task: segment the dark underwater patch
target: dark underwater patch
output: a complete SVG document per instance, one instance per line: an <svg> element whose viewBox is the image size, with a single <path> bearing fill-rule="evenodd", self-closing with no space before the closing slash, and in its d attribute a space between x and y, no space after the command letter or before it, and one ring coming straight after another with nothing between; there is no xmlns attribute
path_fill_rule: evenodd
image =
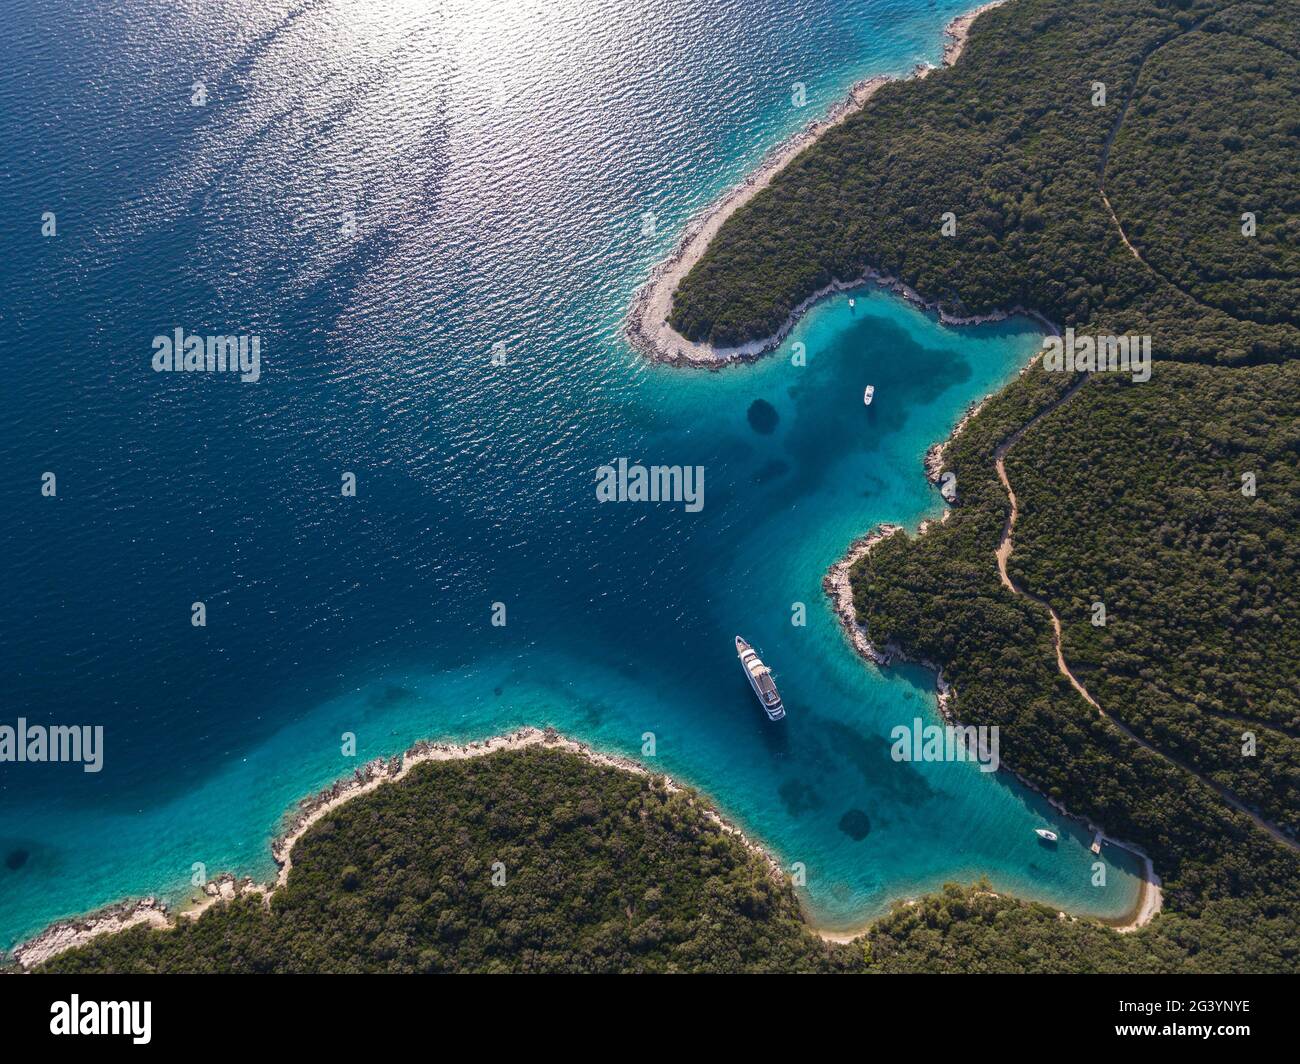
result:
<svg viewBox="0 0 1300 1064"><path fill-rule="evenodd" d="M413 700L416 696L414 691L396 684L386 684L382 689L371 694L369 698L370 707L378 709L385 709L394 707Z"/></svg>
<svg viewBox="0 0 1300 1064"><path fill-rule="evenodd" d="M796 816L821 807L823 802L819 793L808 784L800 780L791 779L785 782L778 788L778 794L789 813Z"/></svg>
<svg viewBox="0 0 1300 1064"><path fill-rule="evenodd" d="M750 405L747 412L747 419L752 429L759 434L768 435L773 433L779 421L779 415L775 407L764 399L756 399Z"/></svg>
<svg viewBox="0 0 1300 1064"><path fill-rule="evenodd" d="M787 474L789 470L789 464L780 459L772 459L766 463L754 475L753 482L758 485L765 484Z"/></svg>
<svg viewBox="0 0 1300 1064"><path fill-rule="evenodd" d="M22 848L17 848L8 852L5 857L4 862L5 867L11 871L16 871L24 866L27 862L30 856L30 852Z"/></svg>
<svg viewBox="0 0 1300 1064"><path fill-rule="evenodd" d="M893 761L891 754L892 743L882 736L864 736L838 721L827 721L823 727L824 738L829 742L836 756L846 761L859 772L864 782L869 788L886 791L891 799L909 807L928 801L937 793L911 763Z"/></svg>
<svg viewBox="0 0 1300 1064"><path fill-rule="evenodd" d="M849 809L841 818L838 825L839 829L856 841L862 841L871 833L871 821L865 812L859 809Z"/></svg>

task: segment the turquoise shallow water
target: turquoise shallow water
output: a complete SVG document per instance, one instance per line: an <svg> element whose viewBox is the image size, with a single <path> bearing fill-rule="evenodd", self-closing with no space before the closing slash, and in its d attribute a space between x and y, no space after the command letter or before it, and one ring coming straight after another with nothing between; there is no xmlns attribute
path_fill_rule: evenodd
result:
<svg viewBox="0 0 1300 1064"><path fill-rule="evenodd" d="M1108 850L1108 885L1095 888L1087 837L1009 779L965 764L895 764L887 754L893 725L934 716L933 677L917 667L877 671L852 654L819 587L824 570L877 521L915 523L942 510L920 460L969 404L1013 375L1039 343L1029 321L955 330L877 290L820 304L769 359L714 374L646 365L619 334L626 303L688 217L859 77L938 59L941 28L963 5L898 2L785 6L742 3L554 6L318 3L217 16L135 1L120 12L21 3L0 57L5 175L0 206L16 217L59 209L58 239L5 232L2 264L12 385L3 395L4 544L4 717L105 725L105 771L89 776L70 766L0 765L0 943L10 943L54 918L145 891L182 897L194 865L269 875L268 842L286 808L364 760L426 737L478 738L523 724L550 725L606 749L638 756L645 731L657 736L656 767L697 785L784 861L807 865L806 905L822 924L848 928L915 892L987 874L995 886L1083 913L1120 915L1137 897L1132 858ZM263 336L263 378L257 385L149 372L150 337L176 326ZM704 466L705 508L596 502L595 468L615 459ZM774 667L790 714L780 727L763 720L734 658L733 635L744 634ZM203 110L187 106L197 54L213 98ZM59 471L59 499L43 501L34 487L43 469ZM857 840L839 826L850 809L865 813L871 831ZM358 473L358 498L338 497L341 470ZM809 108L788 106L792 81L808 84ZM1055 851L1036 843L1040 823L1063 833ZM361 233L343 240L338 221L355 209ZM208 603L208 627L188 625L194 600ZM357 760L340 755L341 733L356 733ZM749 416L760 399L775 411L775 426ZM489 624L495 601L508 608L505 628ZM789 623L795 602L807 605L807 627Z"/></svg>

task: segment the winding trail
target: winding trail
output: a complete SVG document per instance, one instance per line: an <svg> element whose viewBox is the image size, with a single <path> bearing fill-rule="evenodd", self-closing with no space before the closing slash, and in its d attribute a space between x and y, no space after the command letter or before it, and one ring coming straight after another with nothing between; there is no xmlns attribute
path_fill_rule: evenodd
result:
<svg viewBox="0 0 1300 1064"><path fill-rule="evenodd" d="M1225 315L1237 321L1254 322L1252 318L1236 315L1215 304L1207 302L1179 285L1170 277L1147 261L1129 238L1108 196L1105 186L1106 172L1114 142L1125 120L1139 88L1146 64L1153 56L1169 45L1198 30L1210 19L1218 16L1238 5L1230 4L1206 13L1191 25L1153 43L1142 55L1131 86L1121 106L1119 113L1104 142L1098 166L1098 192L1122 242L1139 264L1164 284L1190 302L1203 309ZM1285 54L1290 54L1279 48Z"/></svg>
<svg viewBox="0 0 1300 1064"><path fill-rule="evenodd" d="M1058 668L1083 698L1104 716L1104 712L1079 679L1073 674L1064 658L1062 648L1062 627L1058 616L1047 602L1017 586L1010 577L1007 566L1013 547L1012 533L1019 514L1018 501L1006 475L1004 459L1006 455L1024 434L1076 394L1087 380L1087 376L1081 376L1067 391L1038 413L997 448L994 455L996 472L1010 502L1010 509L996 553L999 574L1002 584L1016 594L1045 609L1050 616L1054 630L1054 638Z"/></svg>
<svg viewBox="0 0 1300 1064"><path fill-rule="evenodd" d="M1026 433L1076 394L1089 378L1085 375L1081 377L1065 392L999 445L994 453L996 473L1010 501L1010 509L996 553L999 576L1003 585L1015 594L1046 610L1052 622L1058 669L1085 701L1124 735L1147 751L1162 758L1200 781L1234 809L1248 817L1259 828L1287 847L1300 852L1300 843L1250 809L1230 792L1183 762L1143 739L1122 722L1106 712L1071 670L1063 654L1062 625L1057 614L1048 602L1018 586L1009 575L1008 564L1013 548L1012 534L1019 514L1018 501L1006 474L1005 458L1009 451Z"/></svg>
<svg viewBox="0 0 1300 1064"><path fill-rule="evenodd" d="M1178 759L1155 747L1105 711L1070 668L1063 654L1062 627L1059 617L1048 602L1016 585L1009 575L1008 563L1013 547L1012 532L1019 513L1018 501L1007 477L1004 460L1007 454L1026 432L1076 394L1087 380L1085 375L1000 445L995 452L996 473L1010 501L1010 510L996 554L1000 580L1011 592L1045 609L1052 622L1058 669L1085 701L1122 733L1140 746L1200 780L1224 801L1278 841L1294 850L1300 850L1300 843L1254 812L1227 790ZM1152 44L1142 56L1130 88L1104 143L1098 166L1098 191L1122 242L1139 264L1165 284L1194 304L1209 310L1226 313L1222 308L1205 302L1181 287L1146 260L1129 238L1106 192L1105 177L1112 148L1140 86L1142 74L1149 59L1173 42L1200 29L1205 22L1237 5L1229 5L1207 13L1191 25ZM1285 733L1286 729L1264 722L1257 723Z"/></svg>

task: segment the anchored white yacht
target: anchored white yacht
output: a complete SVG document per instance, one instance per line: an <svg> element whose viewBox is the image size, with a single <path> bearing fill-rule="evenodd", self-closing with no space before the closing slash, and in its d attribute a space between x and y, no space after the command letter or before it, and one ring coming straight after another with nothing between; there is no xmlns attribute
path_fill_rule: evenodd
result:
<svg viewBox="0 0 1300 1064"><path fill-rule="evenodd" d="M1058 841L1058 837L1056 833L1044 828L1039 828L1034 831L1040 838L1047 842L1054 843Z"/></svg>
<svg viewBox="0 0 1300 1064"><path fill-rule="evenodd" d="M743 638L736 636L735 643L737 652L747 677L754 692L769 719L775 721L784 718L785 712L781 698L773 680L770 670L766 667L751 646Z"/></svg>
<svg viewBox="0 0 1300 1064"><path fill-rule="evenodd" d="M873 400L875 390L874 385L869 385L865 388L864 395L864 405L870 406Z"/></svg>

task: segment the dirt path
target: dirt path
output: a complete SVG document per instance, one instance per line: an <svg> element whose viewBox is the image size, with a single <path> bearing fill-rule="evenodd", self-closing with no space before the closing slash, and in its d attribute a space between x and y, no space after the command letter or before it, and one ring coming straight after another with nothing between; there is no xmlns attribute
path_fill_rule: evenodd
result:
<svg viewBox="0 0 1300 1064"><path fill-rule="evenodd" d="M1098 191L1124 246L1130 251L1138 263L1162 282L1196 306L1225 315L1238 321L1248 321L1198 297L1180 286L1171 278L1147 261L1129 238L1108 196L1105 186L1106 171L1114 142L1124 122L1137 93L1146 64L1156 53L1188 34L1198 31L1206 21L1223 13L1236 5L1231 4L1205 14L1190 26L1154 43L1142 56L1131 87L1109 132L1103 146L1098 168Z"/></svg>
<svg viewBox="0 0 1300 1064"><path fill-rule="evenodd" d="M1148 263L1144 259L1135 246L1130 242L1122 225L1103 187L1099 190L1103 202L1117 230L1123 244L1143 267L1160 277L1168 283L1167 279L1162 276Z"/></svg>
<svg viewBox="0 0 1300 1064"><path fill-rule="evenodd" d="M1004 460L1006 455L1024 434L1073 396L1087 380L1086 376L1076 381L1065 393L1036 415L997 448L994 455L997 474L1010 502L1011 506L996 553L999 574L1002 584L1013 592L1044 608L1050 615L1053 626L1058 668L1085 700L1102 712L1099 705L1069 668L1062 651L1062 628L1058 617L1048 603L1017 586L1010 578L1007 566L1013 547L1012 533L1019 514L1018 501L1006 475Z"/></svg>
<svg viewBox="0 0 1300 1064"><path fill-rule="evenodd" d="M1010 502L1010 509L996 553L998 571L1002 583L1015 594L1045 609L1050 617L1054 633L1054 643L1058 669L1082 697L1125 736L1149 752L1163 758L1180 769L1194 776L1235 809L1250 818L1255 825L1292 850L1300 850L1300 844L1251 810L1228 791L1176 758L1157 748L1136 734L1126 725L1106 712L1071 670L1063 654L1061 621L1049 603L1018 586L1009 575L1008 564L1013 548L1013 530L1019 515L1018 501L1006 475L1005 456L1023 435L1076 394L1088 378L1084 375L1061 396L1041 411L1000 445L994 453L997 474Z"/></svg>

